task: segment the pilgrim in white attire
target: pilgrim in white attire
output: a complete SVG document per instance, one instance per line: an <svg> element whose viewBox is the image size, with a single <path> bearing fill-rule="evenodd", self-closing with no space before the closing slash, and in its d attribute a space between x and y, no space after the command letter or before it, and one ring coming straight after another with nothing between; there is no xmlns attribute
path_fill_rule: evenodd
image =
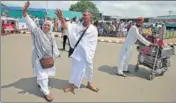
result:
<svg viewBox="0 0 176 103"><path fill-rule="evenodd" d="M60 54L60 52L58 50L57 44L56 44L53 33L52 32L52 27L53 27L51 22L49 21L45 21L43 25L46 24L50 25L50 31L47 33L46 34L39 28L37 26L29 16L28 14L25 18L25 20L29 29L32 33L32 45L33 43L32 52L32 64L33 72L34 76L37 76L37 82L39 86L40 84L41 90L45 95L48 95L49 93L48 84L48 80L49 76L54 76L56 71L56 69L54 65L52 68L47 69L43 69L40 64L40 62L39 60L46 54L44 53L48 54L54 58L58 57ZM53 53L52 54L52 49L53 49ZM53 48L52 47L53 44Z"/></svg>
<svg viewBox="0 0 176 103"><path fill-rule="evenodd" d="M117 73L118 75L126 77L123 72L128 72L128 64L132 50L133 46L137 40L138 40L143 43L143 44L147 46L151 45L151 43L144 38L139 32L139 28L135 25L133 25L130 29L123 45L120 52L119 61L119 66L117 70ZM138 18L138 22L139 21L143 23L143 18Z"/></svg>
<svg viewBox="0 0 176 103"><path fill-rule="evenodd" d="M71 48L74 48L77 42L85 30L85 33L79 43L70 57L72 58L71 70L70 77L69 81L70 87L69 87L63 90L66 92L70 91L74 92L74 88L80 88L81 83L84 77L88 79L88 81L87 88L88 88L93 91L98 92L99 90L99 89L93 86L91 82L92 82L93 72L93 60L95 53L97 44L98 34L97 28L93 25L91 23L91 17L92 17L91 13L87 11L85 12L83 12L83 22L76 24L78 23L67 24L66 21L65 21L62 13L61 10L56 9L56 14L59 18L61 21L62 26L67 30L67 35L69 39Z"/></svg>
<svg viewBox="0 0 176 103"><path fill-rule="evenodd" d="M72 85L73 84L79 88L83 79L83 77L85 77L87 78L89 82L91 82L93 74L93 58L95 53L97 42L98 32L95 26L91 24L90 24L82 39L79 43L75 50L71 56L72 57L71 72L69 81ZM79 24L72 24L68 26L68 37L70 41L71 47L73 48L76 43L83 32L86 28L81 23Z"/></svg>
<svg viewBox="0 0 176 103"><path fill-rule="evenodd" d="M31 3L27 2L24 7L23 12L24 17L29 30L31 31L32 41L32 63L33 73L37 78L37 82L41 89L41 90L45 96L45 99L52 101L52 100L48 86L48 81L49 76L54 76L56 71L56 70L55 66L51 67L52 68L44 69L42 68L40 63L40 59L44 56L48 55L54 58L54 59L58 57L59 57L60 53L58 50L58 48L54 38L54 34L52 33L53 25L51 21L45 21L42 27L42 30L38 27L37 26L32 19L31 19L26 10L29 6L30 4ZM44 29L47 24L48 26L48 32L45 32Z"/></svg>

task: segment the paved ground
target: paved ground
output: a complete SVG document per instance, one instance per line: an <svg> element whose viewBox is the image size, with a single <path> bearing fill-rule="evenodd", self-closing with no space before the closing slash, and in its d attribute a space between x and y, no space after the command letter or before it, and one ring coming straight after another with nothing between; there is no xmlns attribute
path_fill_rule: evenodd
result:
<svg viewBox="0 0 176 103"><path fill-rule="evenodd" d="M176 61L176 56L171 57L172 66L169 70L164 76L155 78L152 82L146 79L149 73L148 69L141 66L139 72L134 72L134 66L137 60L137 53L134 46L129 68L131 72L127 78L118 77L114 74L115 68L118 64L118 56L121 45L120 44L99 42L98 44L96 53L94 61L94 75L93 82L100 90L98 94L87 89L83 86L80 90L75 90L76 94L68 93L63 93L63 88L67 86L67 81L69 77L70 71L70 60L67 56L67 52L62 52L62 57L56 60L56 64L57 70L56 76L51 79L52 87L53 87L52 92L55 97L54 102L153 102L176 102L176 80L175 82L176 74L176 64L174 64ZM36 78L32 78L31 59L31 51L32 47L31 43L31 39L29 35L13 35L9 36L5 36L1 37L1 102L46 102L42 97L41 99L41 94L38 89L36 85ZM62 46L62 40L56 37L60 49ZM84 80L82 85L86 85L86 80Z"/></svg>
<svg viewBox="0 0 176 103"><path fill-rule="evenodd" d="M102 42L106 42L115 43L119 43L120 44L121 42L122 44L125 39L124 37L118 38L120 37L99 37L98 40ZM171 44L175 44L176 46L176 38L171 38L173 39L166 39L165 38L166 42L170 44L171 42Z"/></svg>

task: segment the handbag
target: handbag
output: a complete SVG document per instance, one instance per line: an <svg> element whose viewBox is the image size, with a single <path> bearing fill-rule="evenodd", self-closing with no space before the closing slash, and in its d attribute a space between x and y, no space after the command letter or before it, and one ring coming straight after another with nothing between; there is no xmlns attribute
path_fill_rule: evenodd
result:
<svg viewBox="0 0 176 103"><path fill-rule="evenodd" d="M79 43L83 36L87 30L89 26L83 31L83 32L79 39L75 45L73 49L70 45L70 48L68 52L68 57L70 57L73 53L75 49Z"/></svg>
<svg viewBox="0 0 176 103"><path fill-rule="evenodd" d="M49 56L44 56L40 59L40 63L43 69L47 69L53 67L54 65L54 61L53 57ZM53 54L53 44L52 46L52 56Z"/></svg>

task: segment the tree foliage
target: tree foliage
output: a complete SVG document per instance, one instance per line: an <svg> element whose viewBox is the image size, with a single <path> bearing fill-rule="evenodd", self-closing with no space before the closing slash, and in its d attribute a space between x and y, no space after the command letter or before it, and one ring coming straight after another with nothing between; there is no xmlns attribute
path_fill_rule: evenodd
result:
<svg viewBox="0 0 176 103"><path fill-rule="evenodd" d="M100 19L99 18L99 11L95 4L91 2L83 0L81 0L81 1L76 3L76 4L71 5L70 9L69 10L73 11L82 12L87 11L85 10L91 11L93 15L93 19L96 20Z"/></svg>

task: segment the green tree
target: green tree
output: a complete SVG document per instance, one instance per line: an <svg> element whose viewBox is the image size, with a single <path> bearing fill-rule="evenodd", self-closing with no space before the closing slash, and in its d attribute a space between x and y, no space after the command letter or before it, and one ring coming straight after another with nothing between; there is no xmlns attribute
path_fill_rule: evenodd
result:
<svg viewBox="0 0 176 103"><path fill-rule="evenodd" d="M93 15L93 20L98 20L100 16L99 13L99 11L95 4L91 2L83 0L81 0L81 1L76 3L76 4L71 5L70 9L68 10L80 12L84 12L86 10L91 11Z"/></svg>

